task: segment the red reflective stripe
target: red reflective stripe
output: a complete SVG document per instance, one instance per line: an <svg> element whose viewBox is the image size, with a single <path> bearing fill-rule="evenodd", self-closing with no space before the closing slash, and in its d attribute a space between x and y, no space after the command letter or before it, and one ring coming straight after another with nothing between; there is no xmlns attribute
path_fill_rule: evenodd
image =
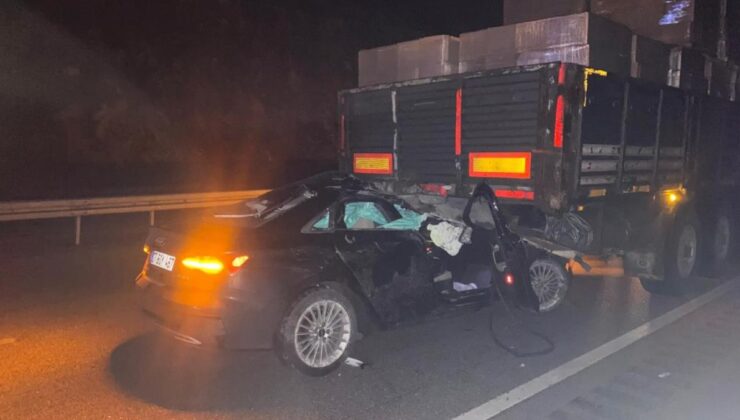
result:
<svg viewBox="0 0 740 420"><path fill-rule="evenodd" d="M501 189L495 189L495 193L498 198L510 199L523 200L534 200L534 191L513 190Z"/></svg>
<svg viewBox="0 0 740 420"><path fill-rule="evenodd" d="M339 150L344 152L345 148L345 117L343 113L341 116L340 114L340 131L339 146Z"/></svg>
<svg viewBox="0 0 740 420"><path fill-rule="evenodd" d="M566 79L566 67L564 63L561 63L560 65L558 77L558 85L562 86L565 85Z"/></svg>
<svg viewBox="0 0 740 420"><path fill-rule="evenodd" d="M460 157L462 150L462 89L458 88L456 92L456 100L455 123L455 155Z"/></svg>
<svg viewBox="0 0 740 420"><path fill-rule="evenodd" d="M553 145L556 148L562 148L563 146L564 117L564 99L562 95L559 95L557 99L556 105L555 120L554 132Z"/></svg>

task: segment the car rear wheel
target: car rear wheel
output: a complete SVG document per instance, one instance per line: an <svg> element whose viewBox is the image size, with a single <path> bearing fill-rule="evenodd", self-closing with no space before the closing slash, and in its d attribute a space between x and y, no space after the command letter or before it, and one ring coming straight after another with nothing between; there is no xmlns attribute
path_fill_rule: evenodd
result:
<svg viewBox="0 0 740 420"><path fill-rule="evenodd" d="M560 305L564 300L568 290L570 281L569 276L564 267L560 264L552 260L546 259L537 259L530 265L529 272L530 280L532 287L540 302L539 311L544 312L552 311Z"/></svg>
<svg viewBox="0 0 740 420"><path fill-rule="evenodd" d="M300 371L311 376L320 376L328 374L339 366L347 356L353 340L357 332L357 323L354 309L349 299L333 287L328 285L323 285L304 292L298 299L284 319L281 328L281 350L283 358Z"/></svg>

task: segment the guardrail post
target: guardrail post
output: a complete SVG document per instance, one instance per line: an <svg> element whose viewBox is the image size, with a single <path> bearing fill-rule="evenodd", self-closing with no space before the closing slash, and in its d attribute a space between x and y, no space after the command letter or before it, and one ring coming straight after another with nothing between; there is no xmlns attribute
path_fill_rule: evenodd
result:
<svg viewBox="0 0 740 420"><path fill-rule="evenodd" d="M75 245L79 245L80 244L81 232L81 216L76 216L75 221Z"/></svg>
<svg viewBox="0 0 740 420"><path fill-rule="evenodd" d="M149 212L149 224L150 226L154 226L155 222L155 210L154 212L153 210Z"/></svg>

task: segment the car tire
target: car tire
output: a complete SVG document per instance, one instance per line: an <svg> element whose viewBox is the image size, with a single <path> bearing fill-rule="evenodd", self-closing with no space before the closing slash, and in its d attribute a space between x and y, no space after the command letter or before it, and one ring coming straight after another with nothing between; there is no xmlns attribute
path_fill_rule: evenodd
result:
<svg viewBox="0 0 740 420"><path fill-rule="evenodd" d="M570 275L562 264L550 259L537 259L530 264L529 271L530 280L532 287L540 302L539 312L543 313L552 311L562 304L564 300L570 285Z"/></svg>
<svg viewBox="0 0 740 420"><path fill-rule="evenodd" d="M341 365L349 353L352 344L358 334L356 313L351 302L341 291L340 287L328 284L323 284L307 290L298 297L282 321L279 336L280 354L283 360L303 373L312 376L323 376L333 371Z"/></svg>
<svg viewBox="0 0 740 420"><path fill-rule="evenodd" d="M663 280L651 280L641 279L641 284L646 291L656 294L675 295L683 295L690 291L695 285L692 279L699 263L700 229L698 219L694 213L689 210L678 216L667 238L664 257L664 267Z"/></svg>

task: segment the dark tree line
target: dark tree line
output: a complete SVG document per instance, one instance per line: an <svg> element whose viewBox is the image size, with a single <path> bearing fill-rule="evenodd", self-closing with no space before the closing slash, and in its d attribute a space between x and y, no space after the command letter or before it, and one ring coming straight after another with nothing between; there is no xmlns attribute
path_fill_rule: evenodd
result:
<svg viewBox="0 0 740 420"><path fill-rule="evenodd" d="M179 0L31 0L24 2L4 2L0 9L0 78L0 129L5 133L0 141L0 161L3 192L14 196L94 193L102 184L85 189L79 180L97 172L110 186L131 184L138 176L166 185L208 179L215 189L230 181L237 187L280 179L302 161L332 162L336 143L336 91L355 85L357 50L420 36L469 28L495 19L451 1L411 2L310 0L299 1Z"/></svg>

